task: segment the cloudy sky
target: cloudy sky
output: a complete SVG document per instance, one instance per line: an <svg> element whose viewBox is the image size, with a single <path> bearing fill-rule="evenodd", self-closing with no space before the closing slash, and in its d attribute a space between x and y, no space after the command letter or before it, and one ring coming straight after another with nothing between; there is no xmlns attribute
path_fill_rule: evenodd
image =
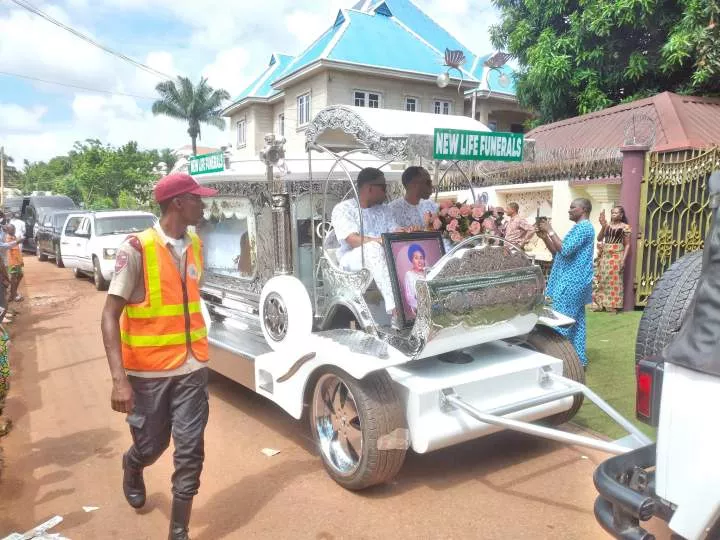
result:
<svg viewBox="0 0 720 540"><path fill-rule="evenodd" d="M133 139L145 148L178 147L190 142L183 123L167 118L153 116L150 109L155 94L154 87L161 79L91 45L9 1L0 1L0 143L19 164L23 159L42 160L67 152L75 141L93 137L117 146ZM234 96L264 69L272 51L297 55L333 22L338 9L351 7L357 0L52 0L24 0L55 19L92 37L96 41L167 74L208 77L212 86L225 88ZM487 29L498 17L489 0L415 0L416 4L476 53L483 54L491 50ZM227 144L231 134L207 127L199 144L211 146ZM69 87L23 79L16 75L63 83ZM87 91L80 88L108 91L104 93Z"/></svg>

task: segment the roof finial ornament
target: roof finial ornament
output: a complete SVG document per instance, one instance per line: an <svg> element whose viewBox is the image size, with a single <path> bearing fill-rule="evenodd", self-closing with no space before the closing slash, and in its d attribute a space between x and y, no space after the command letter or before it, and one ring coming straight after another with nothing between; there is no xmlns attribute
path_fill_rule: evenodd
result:
<svg viewBox="0 0 720 540"><path fill-rule="evenodd" d="M453 70L457 71L460 75L460 80L458 84L458 93L460 93L461 86L463 82L463 75L460 68L466 62L466 58L464 54L461 50L451 50L446 48L444 66L448 67L447 71L439 75L436 82L439 88L444 88L449 84L450 78L450 71Z"/></svg>

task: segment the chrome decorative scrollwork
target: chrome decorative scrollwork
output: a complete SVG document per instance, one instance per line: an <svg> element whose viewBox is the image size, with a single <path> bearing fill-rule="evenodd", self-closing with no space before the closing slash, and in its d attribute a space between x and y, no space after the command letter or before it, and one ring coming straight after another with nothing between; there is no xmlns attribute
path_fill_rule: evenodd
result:
<svg viewBox="0 0 720 540"><path fill-rule="evenodd" d="M429 161L433 161L433 137L429 135L420 135L414 134L408 136L407 141L406 152L408 161L418 166L423 160Z"/></svg>
<svg viewBox="0 0 720 540"><path fill-rule="evenodd" d="M218 196L242 197L246 197L250 200L257 212L261 209L269 194L269 186L267 182L253 181L224 181L222 182L210 183L206 186L218 190Z"/></svg>
<svg viewBox="0 0 720 540"><path fill-rule="evenodd" d="M386 137L376 131L371 127L355 112L344 106L330 106L318 113L306 129L306 145L314 145L323 133L328 129L339 130L353 136L374 155L381 158L394 158L400 160L406 160L407 137Z"/></svg>

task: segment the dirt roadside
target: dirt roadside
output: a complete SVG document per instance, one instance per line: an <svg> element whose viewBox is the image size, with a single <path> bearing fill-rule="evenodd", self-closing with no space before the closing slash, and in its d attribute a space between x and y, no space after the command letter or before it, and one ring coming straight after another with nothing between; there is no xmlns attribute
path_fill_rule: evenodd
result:
<svg viewBox="0 0 720 540"><path fill-rule="evenodd" d="M202 485L196 501L192 524L193 540L232 538L291 538L296 539L383 538L582 539L607 538L594 519L592 508L596 493L592 484L592 471L603 458L601 454L519 435L504 434L426 455L411 454L395 483L359 494L343 491L326 476L304 424L295 421L274 405L229 380L214 375L211 384L211 414L206 436L206 459ZM0 537L15 531L22 532L58 513L65 521L53 530L73 539L153 539L166 537L173 455L169 451L146 473L148 504L137 513L122 498L120 456L131 440L123 417L109 408L110 382L99 331L99 317L104 298L87 280L74 279L71 272L27 257L25 300L12 330L13 387L5 409L16 425L3 442L6 466L0 486ZM267 447L281 452L268 458L260 450ZM96 506L100 509L87 513L82 506Z"/></svg>

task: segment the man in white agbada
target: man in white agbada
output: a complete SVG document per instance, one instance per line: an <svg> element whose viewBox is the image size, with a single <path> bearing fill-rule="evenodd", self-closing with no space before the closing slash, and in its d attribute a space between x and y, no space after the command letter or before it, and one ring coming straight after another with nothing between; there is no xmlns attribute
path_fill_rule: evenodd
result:
<svg viewBox="0 0 720 540"><path fill-rule="evenodd" d="M406 231L418 231L426 228L426 213L435 214L438 210L438 205L429 199L433 190L431 176L425 168L417 166L410 166L403 172L402 182L406 192L404 198L396 199L389 204L392 218L396 225Z"/></svg>
<svg viewBox="0 0 720 540"><path fill-rule="evenodd" d="M391 317L393 327L398 327L398 320L389 271L382 243L381 235L398 229L391 216L388 205L383 204L386 198L386 183L384 175L378 168L365 168L357 176L357 187L360 206L362 210L362 231L360 225L358 203L353 199L342 201L333 210L331 219L334 230L340 244L338 255L340 266L346 270L360 270L364 265L371 273L375 282L383 297L386 311Z"/></svg>

